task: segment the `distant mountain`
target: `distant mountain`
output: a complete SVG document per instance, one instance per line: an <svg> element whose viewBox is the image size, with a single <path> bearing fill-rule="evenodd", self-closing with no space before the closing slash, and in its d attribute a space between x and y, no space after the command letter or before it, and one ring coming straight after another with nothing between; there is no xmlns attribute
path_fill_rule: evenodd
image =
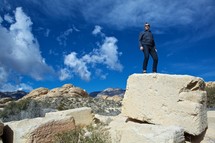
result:
<svg viewBox="0 0 215 143"><path fill-rule="evenodd" d="M99 97L104 95L113 96L115 95L122 96L123 98L125 91L124 89L116 88L108 88L102 91L98 91L92 92L89 94L91 97Z"/></svg>
<svg viewBox="0 0 215 143"><path fill-rule="evenodd" d="M12 92L0 92L0 98L10 97L11 98L16 99L16 100L21 98L27 94L29 94L27 92L23 91L16 91Z"/></svg>
<svg viewBox="0 0 215 143"><path fill-rule="evenodd" d="M103 91L95 91L88 94L92 97L95 97L101 92Z"/></svg>

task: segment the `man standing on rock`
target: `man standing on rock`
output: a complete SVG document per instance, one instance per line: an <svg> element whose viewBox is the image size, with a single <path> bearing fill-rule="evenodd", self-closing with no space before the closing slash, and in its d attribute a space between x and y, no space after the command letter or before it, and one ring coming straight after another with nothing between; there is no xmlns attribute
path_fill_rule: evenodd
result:
<svg viewBox="0 0 215 143"><path fill-rule="evenodd" d="M157 72L158 58L157 53L157 49L156 49L154 40L153 35L150 30L150 25L149 23L145 23L144 27L145 29L145 31L141 32L139 36L139 42L140 50L144 52L143 70L143 73L146 73L147 72L147 68L149 57L149 53L152 57L153 59L153 70L152 68L153 73L156 73Z"/></svg>

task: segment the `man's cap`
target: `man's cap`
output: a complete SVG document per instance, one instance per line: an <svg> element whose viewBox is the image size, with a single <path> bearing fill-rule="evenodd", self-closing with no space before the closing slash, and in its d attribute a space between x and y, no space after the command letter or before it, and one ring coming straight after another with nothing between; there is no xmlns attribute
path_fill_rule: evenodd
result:
<svg viewBox="0 0 215 143"><path fill-rule="evenodd" d="M145 26L149 26L150 28L150 24L146 22L145 25Z"/></svg>

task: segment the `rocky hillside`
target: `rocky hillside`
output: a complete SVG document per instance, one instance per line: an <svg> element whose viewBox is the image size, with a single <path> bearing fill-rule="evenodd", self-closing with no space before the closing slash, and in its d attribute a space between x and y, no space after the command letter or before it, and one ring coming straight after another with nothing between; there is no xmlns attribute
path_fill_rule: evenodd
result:
<svg viewBox="0 0 215 143"><path fill-rule="evenodd" d="M94 98L88 95L88 93L84 90L71 84L66 84L61 87L59 87L49 90L46 88L38 88L32 91L28 94L22 98L17 101L14 101L7 104L1 112L0 110L0 117L4 122L24 119L27 118L43 117L46 113L53 111L57 111L77 108L84 107L90 107L93 111L93 112L97 114L109 116L118 115L121 111L121 104L122 98L120 98L116 100L107 99L96 97L98 98Z"/></svg>
<svg viewBox="0 0 215 143"><path fill-rule="evenodd" d="M120 88L108 88L102 91L98 91L92 92L89 94L91 97L100 97L105 95L106 96L117 96L115 95L123 97L125 92L125 90Z"/></svg>

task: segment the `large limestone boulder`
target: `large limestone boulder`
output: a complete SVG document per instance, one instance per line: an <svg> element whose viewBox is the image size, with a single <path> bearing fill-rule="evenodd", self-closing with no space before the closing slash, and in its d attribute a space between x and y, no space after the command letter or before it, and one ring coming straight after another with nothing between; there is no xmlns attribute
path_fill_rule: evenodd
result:
<svg viewBox="0 0 215 143"><path fill-rule="evenodd" d="M128 79L126 92L123 101L122 114L130 118L155 124L166 125L174 125L182 127L188 133L194 135L198 135L202 133L208 126L207 121L206 98L206 93L204 90L205 85L204 81L200 78L195 77L186 75L178 75L156 74L132 74Z"/></svg>
<svg viewBox="0 0 215 143"><path fill-rule="evenodd" d="M110 132L112 143L184 143L185 140L184 135L184 131L181 127L173 126L166 126L149 124L141 123L130 121L125 121L128 119L122 116L117 116L110 124Z"/></svg>
<svg viewBox="0 0 215 143"><path fill-rule="evenodd" d="M50 113L43 118L25 119L25 120L9 122L5 123L5 125L3 137L3 141L9 143L14 143L12 142L19 143L48 143L54 140L54 136L59 133L69 131L75 128L75 126L80 125L84 126L89 125L93 122L93 117L91 109L86 107L82 107L84 108L71 109L71 110L56 112Z"/></svg>

